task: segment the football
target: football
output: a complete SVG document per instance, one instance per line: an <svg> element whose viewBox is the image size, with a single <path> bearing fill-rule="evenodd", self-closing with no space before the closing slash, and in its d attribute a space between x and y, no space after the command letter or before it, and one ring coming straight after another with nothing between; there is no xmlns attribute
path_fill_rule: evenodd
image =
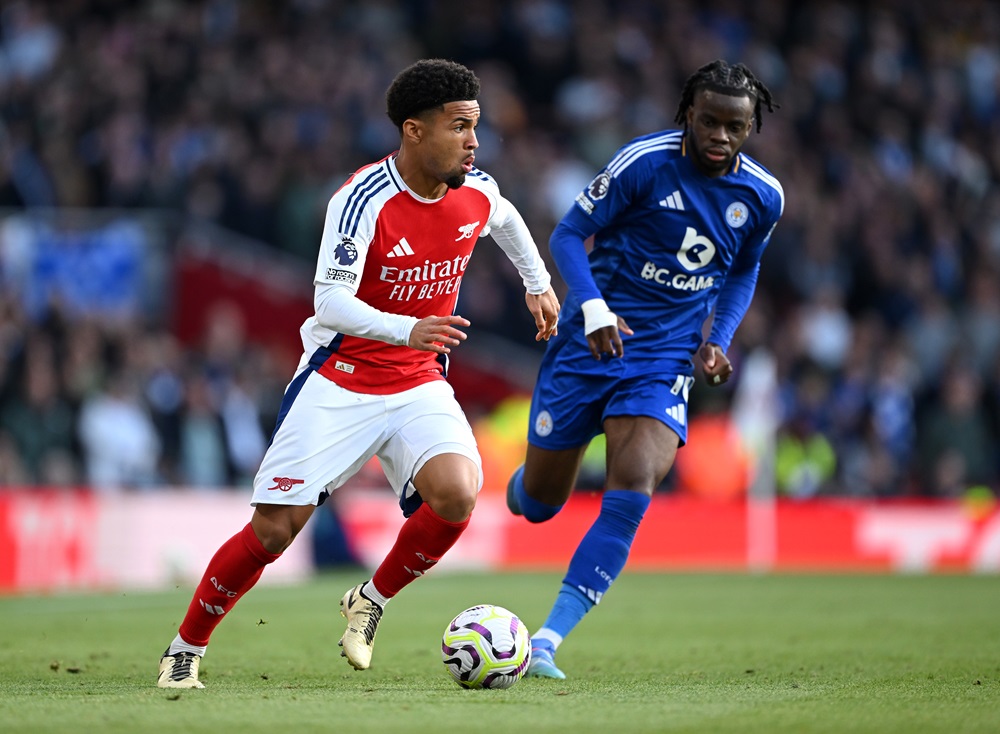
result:
<svg viewBox="0 0 1000 734"><path fill-rule="evenodd" d="M531 651L530 638L526 627L517 616L505 608L494 605L478 605L460 612L448 625L442 637L442 659L448 672L461 687L469 689L490 689L509 688L522 678L528 668Z"/></svg>

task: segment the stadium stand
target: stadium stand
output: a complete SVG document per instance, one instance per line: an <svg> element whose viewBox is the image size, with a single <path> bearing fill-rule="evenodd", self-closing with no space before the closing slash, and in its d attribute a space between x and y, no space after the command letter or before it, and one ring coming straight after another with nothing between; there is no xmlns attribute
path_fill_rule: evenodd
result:
<svg viewBox="0 0 1000 734"><path fill-rule="evenodd" d="M945 4L927 0L719 2L704 10L695 2L524 0L245 3L232 0L4 2L0 25L0 485L150 488L168 484L245 487L270 431L280 393L297 352L294 322L309 305L309 279L328 196L357 166L394 149L397 133L385 116L382 95L394 71L417 57L444 56L470 65L483 80L480 164L525 216L540 245L592 171L633 135L670 125L678 101L671 96L691 70L716 57L745 60L769 85L781 107L747 145L785 185L786 209L764 261L758 295L731 350L738 369L764 354L774 365L781 491L790 496L947 497L1000 489L1000 191L1000 5L984 0ZM523 344L516 368L481 349L462 380L506 387L470 413L486 413L508 393L526 388L524 362L535 356L517 279L496 248L480 246L459 306L488 344ZM285 310L246 303L246 288ZM727 397L736 404L747 385L737 378Z"/></svg>

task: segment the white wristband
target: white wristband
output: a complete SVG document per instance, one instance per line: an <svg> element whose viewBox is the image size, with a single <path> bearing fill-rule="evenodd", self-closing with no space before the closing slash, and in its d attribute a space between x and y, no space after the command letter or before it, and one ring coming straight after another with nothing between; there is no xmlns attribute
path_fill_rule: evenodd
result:
<svg viewBox="0 0 1000 734"><path fill-rule="evenodd" d="M589 335L595 331L608 326L617 326L618 322L617 315L611 311L604 300L600 298L595 298L583 302L581 305L585 320L585 335Z"/></svg>

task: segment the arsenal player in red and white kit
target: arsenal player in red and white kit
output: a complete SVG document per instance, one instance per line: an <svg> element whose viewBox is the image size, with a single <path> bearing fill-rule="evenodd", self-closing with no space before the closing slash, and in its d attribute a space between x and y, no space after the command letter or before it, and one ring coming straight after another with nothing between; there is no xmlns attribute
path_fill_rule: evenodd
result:
<svg viewBox="0 0 1000 734"><path fill-rule="evenodd" d="M320 374L353 392L387 394L442 378L444 360L436 352L411 349L408 343L411 329L419 319L454 312L461 282L478 238L491 233L521 273L528 294L543 295L549 288L550 278L518 212L501 194L491 178L472 166L473 152L468 149L461 165L465 183L437 199L426 199L403 181L395 154L356 172L335 195L329 205L316 274L318 312L303 324L302 335L307 359L312 360ZM454 119L455 127L472 129L472 117Z"/></svg>
<svg viewBox="0 0 1000 734"><path fill-rule="evenodd" d="M297 535L316 507L372 458L377 456L406 518L393 547L370 579L347 591L339 603L347 622L340 653L358 670L369 668L376 631L385 606L403 587L429 570L459 538L469 521L482 481L481 461L471 428L446 380L448 353L463 341L469 321L454 313L462 280L478 238L491 234L521 275L540 341L556 334L560 305L550 285L550 277L524 222L490 177L474 168L479 82L469 69L452 61L423 60L400 72L386 93L387 113L401 133L400 151L356 172L333 197L329 205L315 276L315 314L301 326L304 355L286 391L273 437L254 482L252 521L219 548L209 563L178 632L160 659L158 686L172 688L203 688L198 671L213 629Z"/></svg>

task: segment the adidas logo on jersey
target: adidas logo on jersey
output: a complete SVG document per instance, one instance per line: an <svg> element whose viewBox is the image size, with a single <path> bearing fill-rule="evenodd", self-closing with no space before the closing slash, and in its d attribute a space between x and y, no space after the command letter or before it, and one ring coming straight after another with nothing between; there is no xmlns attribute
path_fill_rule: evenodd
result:
<svg viewBox="0 0 1000 734"><path fill-rule="evenodd" d="M659 204L664 207L677 210L686 210L679 190L674 192L665 198L659 201Z"/></svg>
<svg viewBox="0 0 1000 734"><path fill-rule="evenodd" d="M401 257L415 254L405 237L400 240L386 256L388 258Z"/></svg>

